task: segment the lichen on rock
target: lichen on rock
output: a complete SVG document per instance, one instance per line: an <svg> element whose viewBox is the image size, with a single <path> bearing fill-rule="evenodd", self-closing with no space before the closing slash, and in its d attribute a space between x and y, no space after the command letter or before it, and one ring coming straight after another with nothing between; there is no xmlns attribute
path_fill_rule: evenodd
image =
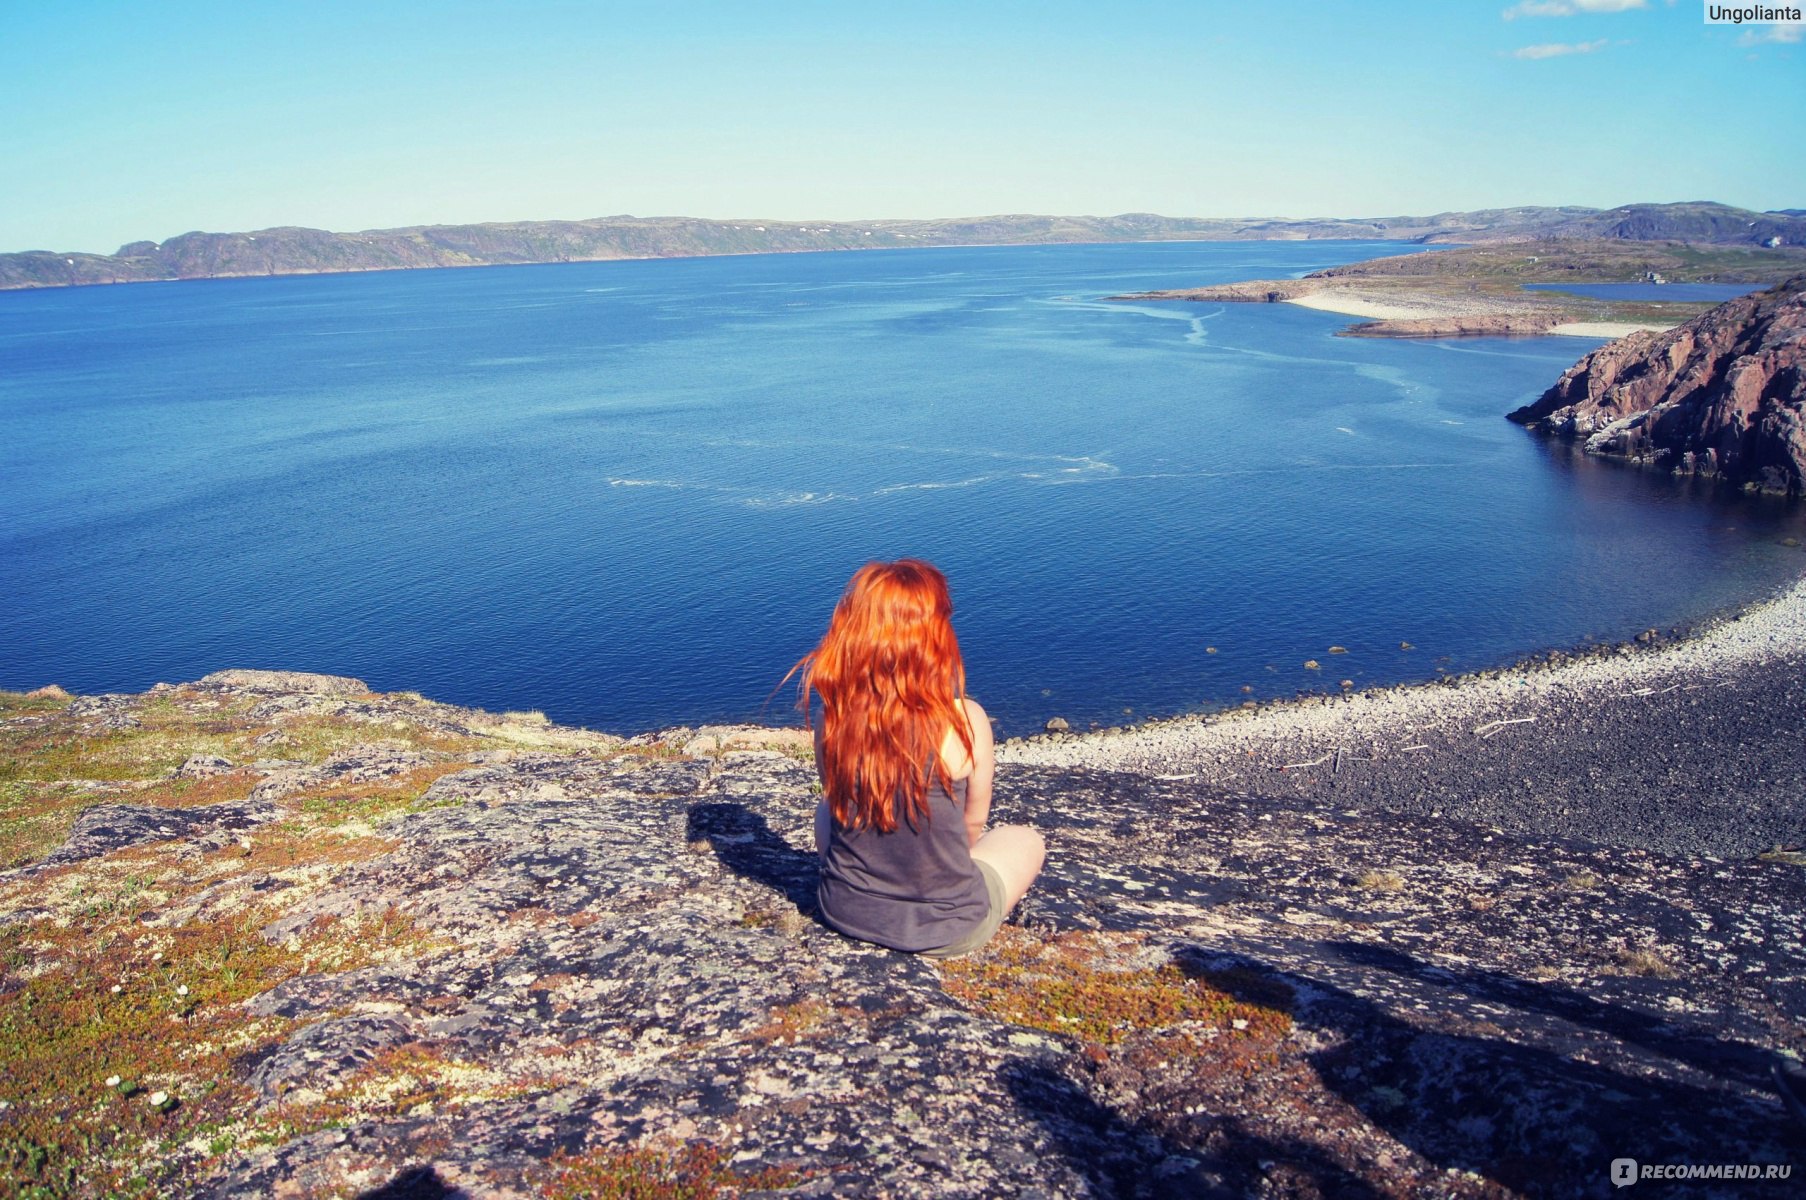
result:
<svg viewBox="0 0 1806 1200"><path fill-rule="evenodd" d="M1049 869L992 947L944 965L844 939L814 914L814 770L795 735L716 729L625 741L545 726L554 747L497 741L497 719L423 700L217 677L143 696L4 710L0 738L22 769L76 731L93 741L82 762L142 762L143 776L33 800L67 809L67 834L0 878L0 1065L14 1082L0 1125L0 1181L46 1194L577 1196L636 1181L644 1193L825 1196L1566 1195L1598 1183L1611 1157L1777 1161L1792 1135L1763 1078L1775 1054L1806 1049L1803 876L1790 862L1708 860L1507 834L1442 818L1331 810L1301 799L1127 772L1006 765L997 778L999 819L1034 821L1049 834ZM175 770L201 752L237 765L196 779ZM21 1024L49 1005L81 1022ZM286 736L282 760L262 756L272 732ZM165 1111L142 1102L150 1089L178 1100ZM1397 886L1361 885L1380 865ZM55 1085L28 1064L61 1063Z"/></svg>

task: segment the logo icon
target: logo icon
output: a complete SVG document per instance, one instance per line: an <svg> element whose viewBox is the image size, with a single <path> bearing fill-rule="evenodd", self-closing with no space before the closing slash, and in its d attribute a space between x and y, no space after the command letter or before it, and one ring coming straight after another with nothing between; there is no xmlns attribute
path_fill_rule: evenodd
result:
<svg viewBox="0 0 1806 1200"><path fill-rule="evenodd" d="M1616 1187L1623 1187L1633 1185L1639 1179L1639 1169L1637 1160L1630 1158L1619 1158L1613 1160L1610 1166L1610 1181Z"/></svg>

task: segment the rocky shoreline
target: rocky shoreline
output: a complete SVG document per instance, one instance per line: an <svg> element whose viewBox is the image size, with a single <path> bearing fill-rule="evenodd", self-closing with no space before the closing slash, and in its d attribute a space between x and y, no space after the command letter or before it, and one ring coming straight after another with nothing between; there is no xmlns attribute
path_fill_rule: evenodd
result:
<svg viewBox="0 0 1806 1200"><path fill-rule="evenodd" d="M1674 854L1750 855L1806 842L1806 754L1797 735L1806 716L1806 578L1774 596L1677 638L1649 630L1632 643L1535 656L1512 666L1423 684L1309 697L1092 733L1050 733L1009 741L999 748L1000 763L1130 771L1227 788L1256 786L1290 798L1472 820L1530 836L1574 837Z"/></svg>
<svg viewBox="0 0 1806 1200"><path fill-rule="evenodd" d="M941 965L847 941L815 920L809 822L817 794L806 739L785 729L677 729L623 739L298 673L227 672L133 696L0 695L1 813L10 865L0 879L0 1185L49 1197L125 1193L376 1197L678 1196L1605 1197L1610 1161L1800 1163L1806 1134L1777 1100L1770 1071L1806 1054L1806 856L1798 851L1806 583L1697 637L1637 652L1089 736L1011 742L1000 750L996 819L1033 821L1049 835L1049 869L994 945ZM1721 1185L1672 1183L1667 1196L1719 1195Z"/></svg>

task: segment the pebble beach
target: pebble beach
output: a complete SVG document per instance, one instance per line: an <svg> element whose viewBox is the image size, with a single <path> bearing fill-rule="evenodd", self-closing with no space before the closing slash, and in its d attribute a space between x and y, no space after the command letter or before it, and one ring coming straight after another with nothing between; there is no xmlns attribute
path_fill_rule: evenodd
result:
<svg viewBox="0 0 1806 1200"><path fill-rule="evenodd" d="M1382 809L1475 822L1518 835L1573 838L1675 854L1743 857L1806 843L1806 585L1805 576L1778 594L1675 641L1607 647L1572 656L1556 653L1506 668L1418 685L1302 699L1087 734L1044 734L999 745L999 763L1128 771L1281 797L1310 798L1348 810Z"/></svg>

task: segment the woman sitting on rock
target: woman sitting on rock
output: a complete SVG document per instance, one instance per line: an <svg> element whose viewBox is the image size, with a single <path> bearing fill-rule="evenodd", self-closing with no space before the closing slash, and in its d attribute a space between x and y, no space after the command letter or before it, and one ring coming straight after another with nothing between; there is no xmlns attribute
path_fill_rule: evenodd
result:
<svg viewBox="0 0 1806 1200"><path fill-rule="evenodd" d="M992 731L984 709L966 696L964 667L950 619L952 607L945 575L924 561L867 564L852 577L819 646L800 662L802 706L808 713L812 693L821 699L821 720L815 731L816 761L826 797L816 813L815 836L822 869L817 895L825 921L846 935L896 949L946 958L972 951L988 941L1040 872L1046 847L1040 834L1028 826L1005 825L986 832L994 768Z"/></svg>

